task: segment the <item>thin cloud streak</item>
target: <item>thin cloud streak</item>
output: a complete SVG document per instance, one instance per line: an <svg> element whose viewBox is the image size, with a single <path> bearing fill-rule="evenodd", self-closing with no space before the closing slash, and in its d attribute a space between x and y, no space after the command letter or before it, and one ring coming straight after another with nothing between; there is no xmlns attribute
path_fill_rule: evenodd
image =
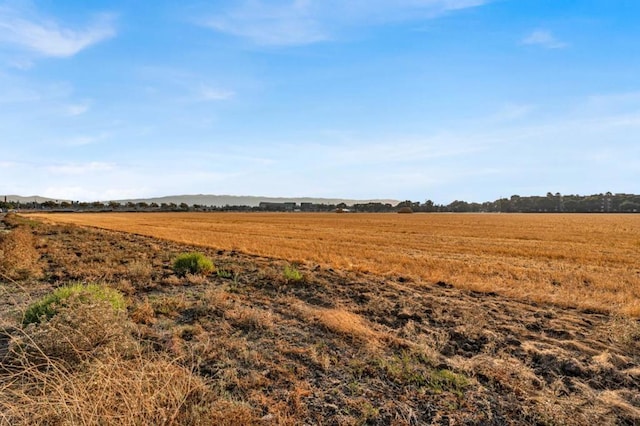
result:
<svg viewBox="0 0 640 426"><path fill-rule="evenodd" d="M203 101L216 101L227 100L231 99L235 97L235 92L228 90L220 89L207 86L201 86L199 91L200 96Z"/></svg>
<svg viewBox="0 0 640 426"><path fill-rule="evenodd" d="M38 16L27 16L19 11L4 7L0 7L0 44L15 46L45 56L63 58L70 57L95 44L115 36L114 17L107 14L99 15L89 25L82 29L74 29L66 27L50 18Z"/></svg>
<svg viewBox="0 0 640 426"><path fill-rule="evenodd" d="M75 164L75 163L50 166L45 169L51 174L70 175L83 175L101 172L111 171L115 168L114 164L101 162L88 162L90 163Z"/></svg>
<svg viewBox="0 0 640 426"><path fill-rule="evenodd" d="M326 0L303 0L272 2L251 0L229 9L215 13L209 19L199 20L200 24L219 32L246 39L258 45L275 46L292 46L312 44L336 39L342 30L363 25L380 25L385 23L435 18L449 12L480 6L488 3L493 0L401 0L394 2L375 0L366 2L355 0L348 1Z"/></svg>
<svg viewBox="0 0 640 426"><path fill-rule="evenodd" d="M65 115L72 117L79 116L87 112L90 108L89 104L87 103L83 103L81 104L73 104L67 105L64 109Z"/></svg>
<svg viewBox="0 0 640 426"><path fill-rule="evenodd" d="M205 21L204 25L217 31L248 39L260 45L298 45L309 44L327 40L329 37L314 14L312 3L307 1L296 1L291 4L279 5L268 5L262 2L253 2L247 2L235 9L213 17Z"/></svg>
<svg viewBox="0 0 640 426"><path fill-rule="evenodd" d="M529 45L534 45L543 47L549 49L560 49L568 47L570 45L568 43L558 40L552 33L551 31L543 29L536 29L522 40L522 44Z"/></svg>

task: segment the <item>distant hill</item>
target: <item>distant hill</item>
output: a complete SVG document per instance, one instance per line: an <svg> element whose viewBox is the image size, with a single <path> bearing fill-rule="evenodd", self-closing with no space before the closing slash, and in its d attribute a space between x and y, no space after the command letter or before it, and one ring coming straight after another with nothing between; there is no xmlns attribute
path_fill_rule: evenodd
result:
<svg viewBox="0 0 640 426"><path fill-rule="evenodd" d="M70 202L70 200L58 199L49 198L35 195L31 196L7 195L0 195L0 202L5 202L5 198L7 202L31 203L34 202L39 203L43 203L48 201L61 202L66 201Z"/></svg>
<svg viewBox="0 0 640 426"><path fill-rule="evenodd" d="M304 197L300 198L274 197L248 196L216 195L210 195L198 194L196 195L180 195L141 199L114 200L121 203L133 202L134 203L142 202L159 204L164 203L173 203L178 204L185 203L189 205L199 204L197 205L222 207L227 205L234 206L258 206L260 202L272 202L276 203L293 202L298 203L307 202L317 204L337 204L344 203L350 206L356 204L363 204L371 202L379 202L385 204L397 205L399 201L386 199L366 200L319 198Z"/></svg>

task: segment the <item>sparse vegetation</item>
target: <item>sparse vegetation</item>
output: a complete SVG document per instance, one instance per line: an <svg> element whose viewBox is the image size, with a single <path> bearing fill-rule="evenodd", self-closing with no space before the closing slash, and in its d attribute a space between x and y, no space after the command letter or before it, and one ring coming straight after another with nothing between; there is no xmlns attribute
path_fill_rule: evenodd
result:
<svg viewBox="0 0 640 426"><path fill-rule="evenodd" d="M294 266L290 265L286 265L284 268L283 273L284 277L287 282L300 282L304 280L304 277L302 273Z"/></svg>
<svg viewBox="0 0 640 426"><path fill-rule="evenodd" d="M214 271L214 265L212 261L201 253L195 252L185 253L180 255L174 260L173 267L175 273L180 276L184 276L188 274L208 274Z"/></svg>
<svg viewBox="0 0 640 426"><path fill-rule="evenodd" d="M40 272L40 268L38 264L39 255L35 247L35 241L31 232L27 227L21 227L8 233L0 234L0 274L12 279L23 279L32 276L37 276Z"/></svg>
<svg viewBox="0 0 640 426"><path fill-rule="evenodd" d="M637 350L638 322L630 316L593 313L456 289L444 281L430 286L405 274L389 275L319 266L293 258L287 260L247 255L239 252L190 246L129 234L73 226L37 225L32 230L44 272L43 279L0 280L0 354L0 424L196 424L200 425L303 424L503 424L526 425L637 424L640 420L640 361ZM53 315L38 314L39 322L22 323L22 312L45 301L62 283L98 281L102 287L126 290L128 310L80 291L50 305L57 307ZM232 279L188 273L179 278L172 269L177 254L197 250L234 275ZM293 264L304 277L305 285L282 285L284 267ZM400 220L412 222L416 214Z"/></svg>
<svg viewBox="0 0 640 426"><path fill-rule="evenodd" d="M35 312L39 311L43 314L37 318L43 321L37 324L32 323L24 329L23 333L12 340L10 347L13 361L19 361L24 364L23 357L29 363L46 365L50 360L55 360L57 364L68 370L81 368L84 361L117 353L122 357L136 350L136 344L131 335L131 328L123 310L114 308L110 301L96 298L86 298L82 293L78 292L70 295L55 306L55 315L45 319L52 311L47 309L34 309L32 316L36 317Z"/></svg>
<svg viewBox="0 0 640 426"><path fill-rule="evenodd" d="M65 424L137 425L144 424L167 425L171 424L202 425L225 424L225 416L251 422L253 416L251 410L241 404L220 400L213 395L205 380L194 374L188 369L162 356L142 354L127 358L114 353L108 357L88 363L83 370L69 371L50 358L45 364L24 363L12 376L13 380L9 381L7 375L0 378L3 393L0 397L0 424L14 425ZM223 421L217 424L216 419Z"/></svg>
<svg viewBox="0 0 640 426"><path fill-rule="evenodd" d="M101 301L108 302L111 307L116 311L125 309L126 305L123 296L117 291L108 287L96 284L83 284L79 283L61 287L37 301L31 304L24 313L23 324L35 323L50 319L71 302L75 303L79 302L89 304Z"/></svg>
<svg viewBox="0 0 640 426"><path fill-rule="evenodd" d="M337 219L335 215L310 213L297 215L216 213L107 214L97 215L43 215L46 219L138 233L227 250L241 247L244 252L296 262L302 260L339 270L364 271L389 277L401 277L427 283L444 282L472 291L493 292L525 300L640 317L640 305L637 300L640 283L637 257L640 228L636 216L619 214L600 215L522 214L499 215L483 214L422 214L402 215L346 214Z"/></svg>
<svg viewBox="0 0 640 426"><path fill-rule="evenodd" d="M216 275L220 278L226 279L230 279L233 277L233 273L227 269L217 268L216 271Z"/></svg>

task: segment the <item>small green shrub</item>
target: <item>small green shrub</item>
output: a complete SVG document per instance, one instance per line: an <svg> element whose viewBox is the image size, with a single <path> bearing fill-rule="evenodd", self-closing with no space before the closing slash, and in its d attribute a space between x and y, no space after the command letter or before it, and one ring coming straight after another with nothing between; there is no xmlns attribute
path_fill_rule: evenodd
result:
<svg viewBox="0 0 640 426"><path fill-rule="evenodd" d="M92 303L98 301L107 301L115 311L123 311L126 306L124 299L121 293L114 289L96 284L81 284L79 283L58 288L38 301L30 305L25 312L23 322L25 325L40 322L42 318L50 319L57 314L58 310L66 305L70 298L83 303Z"/></svg>
<svg viewBox="0 0 640 426"><path fill-rule="evenodd" d="M173 268L175 273L180 276L184 276L187 274L206 274L211 273L214 269L214 265L212 261L201 253L195 252L190 253L185 253L178 256L174 261Z"/></svg>
<svg viewBox="0 0 640 426"><path fill-rule="evenodd" d="M222 269L217 269L216 271L216 275L220 278L226 279L230 279L233 278L233 274L230 270Z"/></svg>
<svg viewBox="0 0 640 426"><path fill-rule="evenodd" d="M304 278L303 274L296 268L293 266L286 265L283 272L285 279L289 282L299 282L303 280Z"/></svg>

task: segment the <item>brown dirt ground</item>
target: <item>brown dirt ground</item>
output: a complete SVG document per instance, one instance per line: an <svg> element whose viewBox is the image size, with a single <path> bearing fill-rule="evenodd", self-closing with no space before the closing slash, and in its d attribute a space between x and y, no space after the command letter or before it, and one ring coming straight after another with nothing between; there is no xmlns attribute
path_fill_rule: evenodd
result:
<svg viewBox="0 0 640 426"><path fill-rule="evenodd" d="M64 225L31 224L45 277L13 281L0 277L0 335L11 336L25 304L58 286L77 281L105 283L123 291L130 299L129 317L138 325L138 338L157 351L171 354L208 381L220 399L247 404L255 424L345 424L451 425L640 424L640 325L637 320L549 305L537 305L492 294L459 290L444 282L428 283L300 264L303 281L286 280L283 272L287 262L230 251L203 249L131 234ZM212 258L219 272L206 277L198 276L176 277L170 265L177 254L197 249ZM3 352L4 338L0 338L0 363Z"/></svg>

